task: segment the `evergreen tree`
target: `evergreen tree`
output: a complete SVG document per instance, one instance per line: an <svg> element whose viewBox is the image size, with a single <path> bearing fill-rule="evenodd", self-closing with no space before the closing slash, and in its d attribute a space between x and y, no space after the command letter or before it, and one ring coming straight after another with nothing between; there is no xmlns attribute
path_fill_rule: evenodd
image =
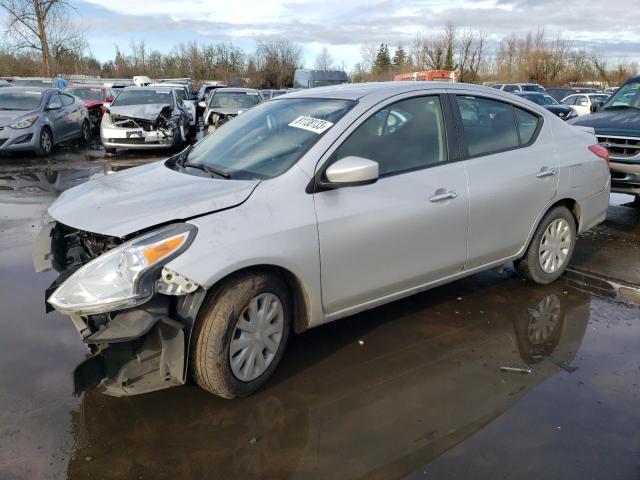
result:
<svg viewBox="0 0 640 480"><path fill-rule="evenodd" d="M387 44L381 43L377 53L374 65L378 70L383 71L387 71L391 64L390 55Z"/></svg>
<svg viewBox="0 0 640 480"><path fill-rule="evenodd" d="M402 68L407 62L407 56L402 46L398 46L395 52L393 59L393 65L398 68Z"/></svg>

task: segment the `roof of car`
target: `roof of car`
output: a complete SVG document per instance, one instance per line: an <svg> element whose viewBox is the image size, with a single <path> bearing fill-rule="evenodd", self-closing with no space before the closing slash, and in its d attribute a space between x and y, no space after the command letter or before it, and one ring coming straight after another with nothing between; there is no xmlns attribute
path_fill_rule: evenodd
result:
<svg viewBox="0 0 640 480"><path fill-rule="evenodd" d="M71 83L67 86L70 88L77 88L98 89L105 89L110 88L100 84L93 84L75 83Z"/></svg>
<svg viewBox="0 0 640 480"><path fill-rule="evenodd" d="M44 93L51 91L59 91L59 89L48 87L23 86L15 86L11 87L7 87L3 88L2 92L15 91L23 92L28 91L32 91Z"/></svg>
<svg viewBox="0 0 640 480"><path fill-rule="evenodd" d="M160 90L164 89L167 93L171 92L173 89L173 87L164 85L162 86L127 86L126 85L125 90L143 90L141 91L153 89L156 90Z"/></svg>
<svg viewBox="0 0 640 480"><path fill-rule="evenodd" d="M471 89L480 92L484 92L493 94L497 93L496 89L479 85L454 82L450 83L423 81L392 81L388 82L374 82L366 83L344 84L332 86L318 87L293 91L280 98L330 98L356 100L363 98L367 96L384 92L390 95L420 90L442 89L442 88L467 90Z"/></svg>

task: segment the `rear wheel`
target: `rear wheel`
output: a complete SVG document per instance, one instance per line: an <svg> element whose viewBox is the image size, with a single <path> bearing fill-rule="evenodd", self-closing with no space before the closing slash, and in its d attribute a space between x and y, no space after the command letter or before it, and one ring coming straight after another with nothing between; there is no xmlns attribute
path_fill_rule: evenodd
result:
<svg viewBox="0 0 640 480"><path fill-rule="evenodd" d="M269 274L252 272L233 277L222 286L215 295L211 296L199 315L191 348L191 369L196 382L207 391L226 398L242 397L250 395L260 388L273 374L282 356L288 339L291 322L290 298L287 287L279 277Z"/></svg>
<svg viewBox="0 0 640 480"><path fill-rule="evenodd" d="M181 150L184 142L183 141L183 129L181 124L180 124L174 129L173 136L172 145L171 147L172 151L177 152Z"/></svg>
<svg viewBox="0 0 640 480"><path fill-rule="evenodd" d="M39 140L36 149L36 154L40 156L46 156L51 154L53 150L53 138L51 132L48 127L43 127L40 132L39 136Z"/></svg>
<svg viewBox="0 0 640 480"><path fill-rule="evenodd" d="M523 258L514 262L517 269L523 276L539 284L547 284L553 282L563 274L572 256L576 241L576 225L573 215L565 206L559 206L550 210L542 219Z"/></svg>

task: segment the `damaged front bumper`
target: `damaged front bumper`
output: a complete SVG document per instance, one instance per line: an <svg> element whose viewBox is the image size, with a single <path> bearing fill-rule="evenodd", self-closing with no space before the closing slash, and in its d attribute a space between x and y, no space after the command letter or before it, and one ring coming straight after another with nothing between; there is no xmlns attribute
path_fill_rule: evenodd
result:
<svg viewBox="0 0 640 480"><path fill-rule="evenodd" d="M185 384L188 372L188 355L190 338L195 319L206 292L201 288L184 295L174 294L181 287L177 284L153 295L151 299L139 306L117 311L90 315L71 314L70 318L89 351L88 357L73 370L74 394L79 395L90 389L95 388L102 393L117 397L140 394ZM55 222L44 226L34 244L33 262L37 272L52 269L62 272L47 290L45 297L47 312L53 310L47 301L50 295L74 272L70 269L65 269L55 252L54 239ZM182 277L171 271L181 282Z"/></svg>
<svg viewBox="0 0 640 480"><path fill-rule="evenodd" d="M144 149L147 148L170 148L173 144L174 131L170 129L160 129L147 131L142 128L125 128L110 126L101 126L101 140L105 147L110 148Z"/></svg>

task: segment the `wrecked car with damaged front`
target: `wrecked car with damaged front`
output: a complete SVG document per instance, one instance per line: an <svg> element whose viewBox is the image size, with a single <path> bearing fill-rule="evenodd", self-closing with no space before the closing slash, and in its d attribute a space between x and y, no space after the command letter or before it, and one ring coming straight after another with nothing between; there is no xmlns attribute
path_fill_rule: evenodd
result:
<svg viewBox="0 0 640 480"><path fill-rule="evenodd" d="M209 96L208 100L199 102L199 106L204 109L203 118L203 122L209 133L214 131L228 121L249 109L263 102L263 98L258 90L246 88L224 88L217 89Z"/></svg>
<svg viewBox="0 0 640 480"><path fill-rule="evenodd" d="M116 97L106 110L102 118L100 129L101 140L108 153L115 153L116 148L131 149L170 148L177 151L186 143L190 119L181 100L172 88L142 87L126 87Z"/></svg>
<svg viewBox="0 0 640 480"><path fill-rule="evenodd" d="M184 384L189 373L202 388L226 398L249 396L269 380L281 359L290 335L511 261L531 281L547 285L560 277L571 259L577 235L605 220L609 197L607 152L590 133L567 125L542 107L494 89L462 84L391 82L384 84L346 85L294 92L256 106L169 159L98 178L64 192L48 210L52 220L41 232L33 249L36 269L54 268L61 274L47 291L47 305L70 316L91 354L74 372L76 393L95 387L110 395L129 395ZM454 107L465 128L450 120ZM501 175L486 176L487 168Z"/></svg>

